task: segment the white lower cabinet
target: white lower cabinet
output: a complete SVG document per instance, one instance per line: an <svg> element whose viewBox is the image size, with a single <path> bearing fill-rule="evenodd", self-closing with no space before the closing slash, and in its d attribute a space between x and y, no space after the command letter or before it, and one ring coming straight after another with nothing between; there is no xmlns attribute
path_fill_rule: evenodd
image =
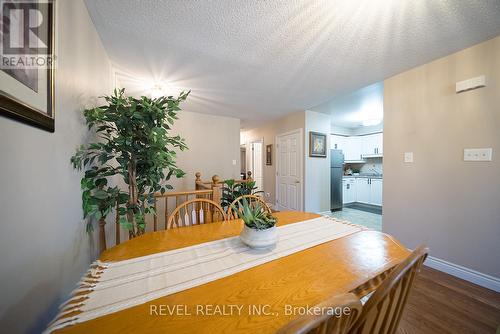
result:
<svg viewBox="0 0 500 334"><path fill-rule="evenodd" d="M344 178L343 181L343 204L352 203L356 201L356 179L354 178Z"/></svg>
<svg viewBox="0 0 500 334"><path fill-rule="evenodd" d="M370 204L381 206L382 206L382 179L369 179L371 180L370 185Z"/></svg>
<svg viewBox="0 0 500 334"><path fill-rule="evenodd" d="M383 183L382 179L369 178L361 177L356 178L343 178L343 194L344 198L343 202L346 203L358 202L361 203L382 206L382 187Z"/></svg>
<svg viewBox="0 0 500 334"><path fill-rule="evenodd" d="M356 201L361 203L370 204L370 195L371 191L370 188L369 179L367 178L357 178L356 181Z"/></svg>

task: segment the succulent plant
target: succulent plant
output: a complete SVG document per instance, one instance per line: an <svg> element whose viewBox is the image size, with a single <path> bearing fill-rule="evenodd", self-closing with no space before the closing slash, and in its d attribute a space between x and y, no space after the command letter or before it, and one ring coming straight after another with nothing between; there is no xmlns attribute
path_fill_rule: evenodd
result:
<svg viewBox="0 0 500 334"><path fill-rule="evenodd" d="M251 205L244 197L238 204L238 209L233 208L238 214L240 219L242 219L245 225L250 228L260 230L268 229L274 227L277 222L277 218L273 216L269 213L258 203L254 203Z"/></svg>

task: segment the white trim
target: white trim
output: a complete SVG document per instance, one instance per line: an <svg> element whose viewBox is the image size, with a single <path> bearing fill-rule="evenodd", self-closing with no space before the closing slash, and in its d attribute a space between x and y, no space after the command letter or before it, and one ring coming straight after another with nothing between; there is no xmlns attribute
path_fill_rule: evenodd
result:
<svg viewBox="0 0 500 334"><path fill-rule="evenodd" d="M500 279L456 264L437 258L430 256L429 255L424 264L427 266L454 276L470 282L492 290L500 293Z"/></svg>
<svg viewBox="0 0 500 334"><path fill-rule="evenodd" d="M275 135L275 159L276 163L275 178L275 202L274 204L277 211L279 209L278 200L278 184L279 180L278 176L279 166L279 151L278 138L282 136L291 135L289 134L299 133L300 141L299 139L300 146L299 144L300 170L300 190L301 198L299 202L299 211L303 211L305 198L304 189L304 143L303 128L298 128L293 130Z"/></svg>

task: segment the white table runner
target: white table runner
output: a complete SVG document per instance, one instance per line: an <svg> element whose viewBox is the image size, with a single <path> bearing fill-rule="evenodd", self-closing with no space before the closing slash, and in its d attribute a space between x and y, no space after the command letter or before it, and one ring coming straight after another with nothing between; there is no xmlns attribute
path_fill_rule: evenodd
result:
<svg viewBox="0 0 500 334"><path fill-rule="evenodd" d="M123 261L104 263L97 260L81 281L79 287L74 293L86 292L86 300L79 302L82 296L75 296L63 305L59 314L46 331L47 333L63 327L109 314L171 294L216 280L265 263L344 236L360 231L362 227L328 217L320 217L314 219L278 227L279 241L274 249L254 250L243 244L237 236ZM73 317L64 317L65 315L77 311L83 312Z"/></svg>

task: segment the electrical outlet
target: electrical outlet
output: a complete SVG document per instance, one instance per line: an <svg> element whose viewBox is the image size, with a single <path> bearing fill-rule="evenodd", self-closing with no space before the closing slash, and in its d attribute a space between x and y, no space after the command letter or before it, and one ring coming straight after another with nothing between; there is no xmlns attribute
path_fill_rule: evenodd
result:
<svg viewBox="0 0 500 334"><path fill-rule="evenodd" d="M270 198L270 196L271 196L269 192L266 192L265 194L266 198Z"/></svg>
<svg viewBox="0 0 500 334"><path fill-rule="evenodd" d="M464 161L492 161L492 148L480 148L478 149L464 149Z"/></svg>
<svg viewBox="0 0 500 334"><path fill-rule="evenodd" d="M407 163L413 163L413 152L405 152L404 155L404 162Z"/></svg>

